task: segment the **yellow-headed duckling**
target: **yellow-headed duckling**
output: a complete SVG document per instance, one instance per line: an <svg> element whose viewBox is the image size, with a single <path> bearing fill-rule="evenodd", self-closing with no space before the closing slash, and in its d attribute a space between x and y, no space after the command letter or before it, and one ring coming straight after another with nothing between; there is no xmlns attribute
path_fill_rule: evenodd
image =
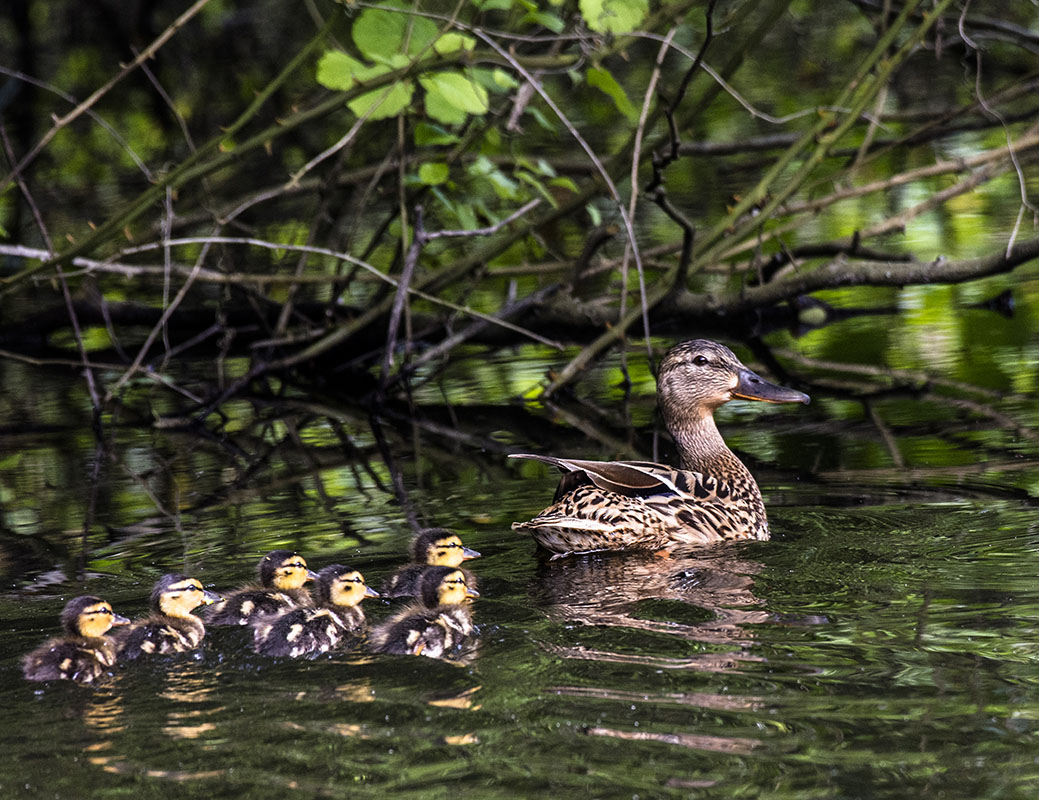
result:
<svg viewBox="0 0 1039 800"><path fill-rule="evenodd" d="M442 566L458 568L464 561L480 557L480 553L463 545L459 537L450 530L442 528L430 528L419 531L410 546L411 563L401 568L384 581L379 593L387 598L416 596L418 592L418 583L421 576L428 566ZM477 589L476 578L466 570L462 570L465 575L467 584L473 589Z"/></svg>
<svg viewBox="0 0 1039 800"><path fill-rule="evenodd" d="M310 570L303 556L288 550L274 550L263 557L258 564L259 584L248 585L227 595L225 599L204 610L202 615L207 623L215 625L247 625L265 615L278 614L294 608L312 606L312 600L304 584L308 581L316 578L316 573Z"/></svg>
<svg viewBox="0 0 1039 800"><path fill-rule="evenodd" d="M72 680L81 683L91 683L114 665L116 657L116 644L105 635L113 626L129 624L128 619L113 612L109 603L95 596L81 596L68 601L60 617L65 636L50 639L22 659L23 675L31 681Z"/></svg>
<svg viewBox="0 0 1039 800"><path fill-rule="evenodd" d="M152 614L116 632L114 637L118 643L118 655L120 659L131 660L145 654L161 654L190 651L198 647L205 636L205 627L202 621L191 613L198 606L211 604L220 600L219 596L204 589L197 579L179 574L166 574L154 585L150 600Z"/></svg>
<svg viewBox="0 0 1039 800"><path fill-rule="evenodd" d="M475 632L467 599L480 596L478 592L467 585L464 571L456 568L440 566L430 566L422 574L418 583L418 599L372 631L371 640L373 652L429 656L438 659L464 643Z"/></svg>
<svg viewBox="0 0 1039 800"><path fill-rule="evenodd" d="M366 628L366 618L359 604L365 597L378 597L379 593L368 587L361 573L349 567L336 564L323 568L317 575L316 585L317 605L313 607L292 609L280 615L263 617L253 624L255 651L270 656L314 656L335 649L349 635L363 635Z"/></svg>

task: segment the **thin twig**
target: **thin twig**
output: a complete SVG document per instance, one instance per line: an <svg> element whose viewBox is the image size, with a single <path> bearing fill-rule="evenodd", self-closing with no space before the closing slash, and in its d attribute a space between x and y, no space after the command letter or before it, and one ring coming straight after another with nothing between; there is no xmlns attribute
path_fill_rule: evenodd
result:
<svg viewBox="0 0 1039 800"><path fill-rule="evenodd" d="M130 63L70 112L56 120L54 124L41 139L22 159L6 177L0 181L0 194L6 189L42 151L59 132L90 109L117 84L148 59L153 58L160 48L208 4L211 0L197 0L172 23Z"/></svg>

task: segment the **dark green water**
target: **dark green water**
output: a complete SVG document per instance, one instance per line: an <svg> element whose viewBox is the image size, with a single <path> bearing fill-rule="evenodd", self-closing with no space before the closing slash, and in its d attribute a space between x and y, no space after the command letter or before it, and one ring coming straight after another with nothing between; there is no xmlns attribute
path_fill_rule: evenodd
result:
<svg viewBox="0 0 1039 800"><path fill-rule="evenodd" d="M473 563L483 595L475 604L481 646L467 665L347 652L310 662L268 661L251 654L235 632L213 631L198 654L130 664L98 688L24 682L17 659L57 629L57 616L66 598L87 591L105 596L124 615L142 614L150 585L163 571L186 570L219 590L250 580L258 556L277 546L297 547L316 568L336 560L355 565L375 584L401 561L410 531L366 419L329 401L244 405L219 437L157 430L129 416L110 420L108 447L96 450L78 383L0 360L0 504L0 616L0 790L18 797L511 797L530 796L764 798L1033 798L1039 781L1039 525L1034 336L981 311L952 314L942 336L879 328L868 319L844 324L844 341L861 342L859 364L925 371L959 387L884 391L865 405L846 385L887 386L885 376L840 375L780 357L815 397L809 408L727 408L721 427L763 483L774 536L771 542L707 548L665 559L641 555L590 555L545 562L508 524L538 511L550 498L555 480L536 465L506 462L504 452L534 448L597 457L653 453L652 383L635 348L631 403L616 386L616 359L583 380L580 400L559 408L524 410L506 401L557 361L539 352L517 361L475 358L416 394L418 421L387 425L389 445L409 502L423 522L453 527L485 557ZM774 342L814 359L837 359L836 335ZM387 615L389 605L368 603L369 619Z"/></svg>

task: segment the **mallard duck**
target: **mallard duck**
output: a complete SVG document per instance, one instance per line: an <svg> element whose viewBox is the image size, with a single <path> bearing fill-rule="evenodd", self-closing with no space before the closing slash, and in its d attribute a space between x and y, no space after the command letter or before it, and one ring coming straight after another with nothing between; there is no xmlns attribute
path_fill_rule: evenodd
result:
<svg viewBox="0 0 1039 800"><path fill-rule="evenodd" d="M380 589L381 596L390 598L412 596L417 592L418 579L428 565L459 567L463 561L480 557L480 553L463 545L459 537L451 531L443 528L427 528L419 531L412 541L410 549L411 563L401 568L385 580ZM467 585L474 589L478 588L474 577L466 570L461 570L465 573Z"/></svg>
<svg viewBox="0 0 1039 800"><path fill-rule="evenodd" d="M316 573L310 570L302 556L290 550L274 550L263 557L258 564L259 585L254 584L243 587L227 595L225 599L203 610L202 617L210 625L245 625L265 615L282 613L293 608L311 606L312 600L304 584L316 578Z"/></svg>
<svg viewBox="0 0 1039 800"><path fill-rule="evenodd" d="M438 659L463 643L475 632L467 599L478 597L480 593L467 585L464 572L456 568L441 566L432 566L425 569L418 581L418 599L372 631L371 640L373 652L427 656Z"/></svg>
<svg viewBox="0 0 1039 800"><path fill-rule="evenodd" d="M260 618L253 625L255 651L263 655L296 657L319 654L334 649L350 634L363 634L366 627L365 615L359 605L365 597L378 597L379 593L367 586L361 573L349 567L335 564L324 568L318 573L316 583L317 605L313 607L292 609L280 615Z"/></svg>
<svg viewBox="0 0 1039 800"><path fill-rule="evenodd" d="M709 340L692 340L675 345L665 354L659 369L657 395L659 409L679 453L680 469L650 462L598 462L518 453L509 457L539 460L557 467L564 472L552 505L529 522L514 523L512 529L529 532L542 547L556 554L587 551L637 549L664 550L677 544L698 544L730 539L768 539L769 530L760 491L751 473L724 443L713 419L715 409L735 398L778 403L809 403L808 395L769 383L742 364L729 348Z"/></svg>
<svg viewBox="0 0 1039 800"><path fill-rule="evenodd" d="M152 614L134 622L116 632L113 637L118 642L118 657L122 660L131 660L145 654L160 654L189 651L198 647L205 636L205 627L202 620L190 613L199 606L211 604L220 600L219 596L204 589L197 579L178 574L165 574L154 586L150 599Z"/></svg>
<svg viewBox="0 0 1039 800"><path fill-rule="evenodd" d="M114 613L109 603L96 596L81 596L68 601L60 616L64 636L54 638L41 645L22 659L24 677L31 681L72 680L83 684L93 682L115 663L116 649L114 642L105 635L113 626L129 624L128 618Z"/></svg>

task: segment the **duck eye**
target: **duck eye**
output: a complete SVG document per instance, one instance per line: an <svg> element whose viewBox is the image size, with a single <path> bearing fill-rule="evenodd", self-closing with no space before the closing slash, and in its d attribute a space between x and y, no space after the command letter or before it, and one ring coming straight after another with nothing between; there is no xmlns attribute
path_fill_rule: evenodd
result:
<svg viewBox="0 0 1039 800"><path fill-rule="evenodd" d="M704 366L710 363L708 358L702 355L696 355L692 360L693 364L697 366Z"/></svg>

